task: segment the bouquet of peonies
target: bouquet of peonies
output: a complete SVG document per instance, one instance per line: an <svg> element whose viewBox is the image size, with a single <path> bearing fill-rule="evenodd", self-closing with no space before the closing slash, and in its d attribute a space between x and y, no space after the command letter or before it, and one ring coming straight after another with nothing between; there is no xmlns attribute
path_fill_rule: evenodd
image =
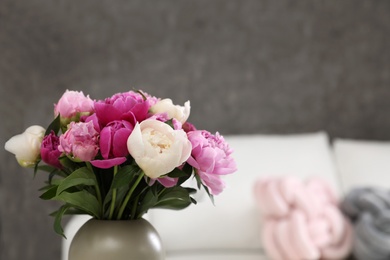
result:
<svg viewBox="0 0 390 260"><path fill-rule="evenodd" d="M139 91L132 91L116 94L104 100L93 100L81 92L67 90L54 107L55 118L46 130L40 126L32 126L26 129L24 133L12 137L5 145L6 150L13 153L21 166L34 168L34 174L39 170L49 173L47 183L42 189L41 199L59 201L64 204L55 213L54 230L63 236L61 221L64 214L88 214L98 219L115 220L127 220L140 218L151 208L183 209L196 202L190 195L203 187L211 199L222 191L225 185L220 176L236 172L236 165L231 155L232 151L222 136L217 133L214 135L204 130L198 130L191 124L187 122L190 112L189 100L182 106L174 105L170 99L160 99ZM182 186L192 175L197 182L196 188Z"/></svg>

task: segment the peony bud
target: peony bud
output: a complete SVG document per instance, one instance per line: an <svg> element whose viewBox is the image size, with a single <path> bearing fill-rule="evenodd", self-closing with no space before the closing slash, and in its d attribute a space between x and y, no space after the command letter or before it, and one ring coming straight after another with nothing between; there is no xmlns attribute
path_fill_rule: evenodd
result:
<svg viewBox="0 0 390 260"><path fill-rule="evenodd" d="M89 115L94 113L94 103L89 97L84 95L82 91L72 91L66 90L54 108L54 113L57 117L59 113L61 117L61 125L64 127L72 121L79 121L81 115Z"/></svg>
<svg viewBox="0 0 390 260"><path fill-rule="evenodd" d="M48 136L47 134L43 139L40 152L41 154L42 161L49 165L53 166L57 168L62 168L62 166L59 160L60 155L63 153L58 150L59 142L59 138L52 130L51 132Z"/></svg>
<svg viewBox="0 0 390 260"><path fill-rule="evenodd" d="M39 161L40 155L40 149L43 137L44 137L45 129L40 126L35 125L28 128L21 134L14 136L5 143L5 149L9 152L14 154L19 164L24 167L31 167L35 165Z"/></svg>
<svg viewBox="0 0 390 260"><path fill-rule="evenodd" d="M166 113L169 120L174 118L180 122L181 124L185 123L188 118L190 114L190 101L185 102L184 106L174 105L171 99L165 99L158 101L156 104L151 107L151 112L154 114L162 114Z"/></svg>

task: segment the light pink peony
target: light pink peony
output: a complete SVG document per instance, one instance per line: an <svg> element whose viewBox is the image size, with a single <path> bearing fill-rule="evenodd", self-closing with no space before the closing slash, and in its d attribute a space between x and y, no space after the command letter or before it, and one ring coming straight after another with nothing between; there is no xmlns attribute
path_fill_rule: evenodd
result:
<svg viewBox="0 0 390 260"><path fill-rule="evenodd" d="M59 151L63 152L69 156L76 160L85 161L92 161L97 154L99 149L98 144L98 137L99 133L95 129L93 124L91 121L86 123L82 122L77 123L73 122L70 123L68 129L64 134L60 136L60 140Z"/></svg>
<svg viewBox="0 0 390 260"><path fill-rule="evenodd" d="M188 138L192 144L192 151L191 155L187 161L190 165L197 169L197 171L204 185L206 185L210 190L211 194L217 195L224 189L224 182L221 180L220 175L230 174L236 171L236 164L234 160L231 156L232 150L222 136L218 133L213 135L207 131L201 130L195 130L187 133Z"/></svg>
<svg viewBox="0 0 390 260"><path fill-rule="evenodd" d="M62 166L59 160L60 155L61 156L62 152L58 150L58 147L60 143L59 141L59 137L55 135L55 134L52 130L49 135L45 136L42 142L40 152L42 161L43 161L49 165L53 166L57 168L62 168Z"/></svg>
<svg viewBox="0 0 390 260"><path fill-rule="evenodd" d="M100 147L100 152L104 160L96 160L90 162L95 166L101 168L109 168L113 166L119 165L126 161L126 157L129 153L127 147L127 140L133 129L133 126L128 122L123 120L121 121L113 121L108 124L101 130L99 143Z"/></svg>
<svg viewBox="0 0 390 260"><path fill-rule="evenodd" d="M84 95L82 91L78 92L79 91L72 91L66 90L58 102L55 106L54 110L55 116L61 115L62 118L73 119L81 114L86 114L86 115L90 114L94 112L94 103L89 97Z"/></svg>
<svg viewBox="0 0 390 260"><path fill-rule="evenodd" d="M105 126L109 123L116 120L125 120L129 122L133 125L135 125L137 121L140 122L147 118L150 105L148 99L145 100L143 96L136 92L130 91L128 92L115 94L110 98L108 98L103 101L97 101L94 105L97 118L101 127Z"/></svg>

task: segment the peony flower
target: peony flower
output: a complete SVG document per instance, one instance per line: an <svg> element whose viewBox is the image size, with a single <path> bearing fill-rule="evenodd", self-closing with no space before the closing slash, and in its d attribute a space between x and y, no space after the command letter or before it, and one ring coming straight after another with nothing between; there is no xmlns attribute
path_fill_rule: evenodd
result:
<svg viewBox="0 0 390 260"><path fill-rule="evenodd" d="M96 115L100 124L104 127L109 123L116 120L124 120L128 121L134 125L137 121L139 122L147 118L148 112L150 106L148 100L144 100L144 98L141 94L131 91L124 93L119 93L114 95L110 98L108 98L103 101L98 101L94 104Z"/></svg>
<svg viewBox="0 0 390 260"><path fill-rule="evenodd" d="M127 147L127 140L129 136L133 129L133 126L128 122L123 120L121 121L113 121L107 125L101 130L99 144L100 148L100 152L104 160L96 160L90 162L95 166L101 168L109 168L116 165L119 165L126 161L126 157L129 153Z"/></svg>
<svg viewBox="0 0 390 260"><path fill-rule="evenodd" d="M82 91L72 91L66 90L56 105L55 104L54 111L56 117L59 113L61 117L61 124L66 125L71 121L78 121L81 115L88 115L94 113L94 103L89 97L84 95Z"/></svg>
<svg viewBox="0 0 390 260"><path fill-rule="evenodd" d="M192 131L196 131L197 130L195 126L192 124L188 122L186 122L182 125L182 129L187 133Z"/></svg>
<svg viewBox="0 0 390 260"><path fill-rule="evenodd" d="M157 120L162 122L166 122L170 120L171 120L171 125L175 130L179 130L183 129L183 127L182 123L178 121L178 120L174 118L170 119L166 113L162 113L164 114L156 114L148 118L149 119Z"/></svg>
<svg viewBox="0 0 390 260"><path fill-rule="evenodd" d="M60 155L61 156L62 152L58 150L58 147L60 143L59 141L59 137L55 135L55 134L52 130L51 133L43 138L43 140L41 146L40 152L42 160L49 165L53 166L57 168L62 168L62 166L59 160Z"/></svg>
<svg viewBox="0 0 390 260"><path fill-rule="evenodd" d="M203 183L211 189L211 194L216 195L222 191L224 187L224 182L220 179L220 175L230 174L236 171L236 164L234 160L231 156L232 151L227 143L222 136L217 133L215 135L203 130L195 130L187 133L188 138L192 144L192 152L187 162L196 169Z"/></svg>
<svg viewBox="0 0 390 260"><path fill-rule="evenodd" d="M149 119L137 124L127 140L127 145L129 153L135 160L138 165L149 178L157 178L172 171L176 167L184 163L190 155L191 151L191 144L183 130L175 130L167 124L157 120Z"/></svg>
<svg viewBox="0 0 390 260"><path fill-rule="evenodd" d="M98 144L98 133L95 129L91 121L86 123L82 122L74 123L76 122L70 122L68 130L64 134L60 136L60 140L59 151L63 152L69 156L76 160L85 161L91 161L97 154L99 149Z"/></svg>
<svg viewBox="0 0 390 260"><path fill-rule="evenodd" d="M9 139L5 144L5 150L14 154L19 164L24 167L30 167L35 165L39 160L41 143L44 136L45 130L44 128L40 126L35 125L27 128L22 134L16 135Z"/></svg>
<svg viewBox="0 0 390 260"><path fill-rule="evenodd" d="M180 122L181 124L185 123L188 118L190 114L190 101L185 102L184 106L174 105L171 99L164 99L159 101L154 105L150 109L153 114L162 114L166 113L169 120L174 118Z"/></svg>

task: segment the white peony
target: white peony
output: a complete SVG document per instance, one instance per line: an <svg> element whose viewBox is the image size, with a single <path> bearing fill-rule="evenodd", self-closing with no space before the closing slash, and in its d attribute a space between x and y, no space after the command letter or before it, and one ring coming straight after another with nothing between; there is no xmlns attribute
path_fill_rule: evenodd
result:
<svg viewBox="0 0 390 260"><path fill-rule="evenodd" d="M21 134L16 135L9 139L5 144L5 149L9 152L14 154L18 162L21 166L26 167L34 166L40 157L40 149L42 141L44 136L45 130L42 126L34 125L29 127Z"/></svg>
<svg viewBox="0 0 390 260"><path fill-rule="evenodd" d="M184 106L174 105L171 99L165 99L158 101L156 104L151 107L151 112L154 114L158 114L167 113L169 119L175 118L177 120L181 123L184 124L188 118L190 114L190 101L185 102Z"/></svg>
<svg viewBox="0 0 390 260"><path fill-rule="evenodd" d="M185 162L191 154L192 146L186 134L183 130L175 130L167 124L157 120L150 119L136 124L127 141L128 151L135 160L138 165L149 178L157 178L168 173Z"/></svg>

